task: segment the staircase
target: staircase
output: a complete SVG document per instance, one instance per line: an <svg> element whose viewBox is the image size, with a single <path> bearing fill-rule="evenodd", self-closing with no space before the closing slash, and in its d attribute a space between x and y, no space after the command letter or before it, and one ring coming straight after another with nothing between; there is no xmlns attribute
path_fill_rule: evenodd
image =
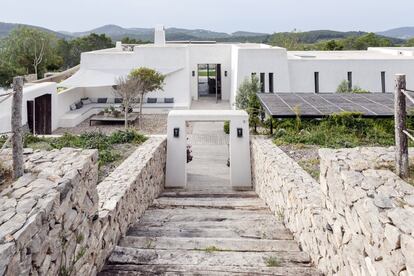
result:
<svg viewBox="0 0 414 276"><path fill-rule="evenodd" d="M99 275L103 276L116 275L322 275L313 267L308 255L300 250L299 246L293 239L292 235L259 198L254 192L223 192L216 194L205 192L183 192L165 191L145 213L141 219L129 229L127 234L111 254L105 266Z"/></svg>

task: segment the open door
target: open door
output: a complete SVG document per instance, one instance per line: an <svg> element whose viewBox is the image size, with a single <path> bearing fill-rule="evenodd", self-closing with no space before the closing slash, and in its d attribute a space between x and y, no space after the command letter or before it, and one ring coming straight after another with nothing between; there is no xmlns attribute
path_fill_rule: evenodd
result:
<svg viewBox="0 0 414 276"><path fill-rule="evenodd" d="M30 131L30 133L34 134L34 103L31 99L31 101L27 101L27 117L28 127Z"/></svg>
<svg viewBox="0 0 414 276"><path fill-rule="evenodd" d="M49 94L45 94L45 95L35 98L34 105L35 110L34 113L35 114L34 119L34 124L35 134L51 134L52 130L51 121L52 114L51 113L52 106L51 105L51 95Z"/></svg>

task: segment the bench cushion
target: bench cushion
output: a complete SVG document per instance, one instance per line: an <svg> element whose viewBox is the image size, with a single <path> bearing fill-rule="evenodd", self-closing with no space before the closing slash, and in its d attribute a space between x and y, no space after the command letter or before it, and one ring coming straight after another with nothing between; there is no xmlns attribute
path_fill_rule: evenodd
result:
<svg viewBox="0 0 414 276"><path fill-rule="evenodd" d="M147 98L147 103L157 103L157 98Z"/></svg>
<svg viewBox="0 0 414 276"><path fill-rule="evenodd" d="M98 98L97 101L97 103L103 104L101 103L107 103L107 100L109 99L105 98Z"/></svg>
<svg viewBox="0 0 414 276"><path fill-rule="evenodd" d="M174 103L174 98L164 98L164 103Z"/></svg>

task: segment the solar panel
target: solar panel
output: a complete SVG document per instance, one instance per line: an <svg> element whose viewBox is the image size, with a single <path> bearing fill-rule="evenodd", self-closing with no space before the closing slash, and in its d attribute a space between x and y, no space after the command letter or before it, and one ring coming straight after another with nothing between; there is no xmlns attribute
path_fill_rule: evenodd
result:
<svg viewBox="0 0 414 276"><path fill-rule="evenodd" d="M356 112L360 113L365 117L394 117L394 93L369 93L363 94L341 93L322 93L318 94L310 93L259 93L258 96L267 113L271 116L277 118L283 118L296 117L297 112L303 117L311 117L315 118L322 117L341 112ZM414 105L409 101L407 101L407 109L413 109Z"/></svg>

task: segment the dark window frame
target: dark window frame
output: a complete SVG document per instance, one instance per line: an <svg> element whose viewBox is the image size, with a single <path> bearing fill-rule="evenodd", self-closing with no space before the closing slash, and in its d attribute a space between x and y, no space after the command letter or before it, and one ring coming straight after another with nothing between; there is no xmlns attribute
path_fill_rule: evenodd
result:
<svg viewBox="0 0 414 276"><path fill-rule="evenodd" d="M315 93L320 93L319 80L319 72L314 72L314 83Z"/></svg>
<svg viewBox="0 0 414 276"><path fill-rule="evenodd" d="M263 73L260 73L260 91L261 93L265 93L265 73L261 72Z"/></svg>
<svg viewBox="0 0 414 276"><path fill-rule="evenodd" d="M347 73L348 87L348 91L352 91L353 84L352 71L350 71Z"/></svg>
<svg viewBox="0 0 414 276"><path fill-rule="evenodd" d="M272 72L270 73L269 74L269 93L274 93L274 73Z"/></svg>
<svg viewBox="0 0 414 276"><path fill-rule="evenodd" d="M381 73L381 85L382 93L386 93L386 73L387 72L383 71Z"/></svg>

